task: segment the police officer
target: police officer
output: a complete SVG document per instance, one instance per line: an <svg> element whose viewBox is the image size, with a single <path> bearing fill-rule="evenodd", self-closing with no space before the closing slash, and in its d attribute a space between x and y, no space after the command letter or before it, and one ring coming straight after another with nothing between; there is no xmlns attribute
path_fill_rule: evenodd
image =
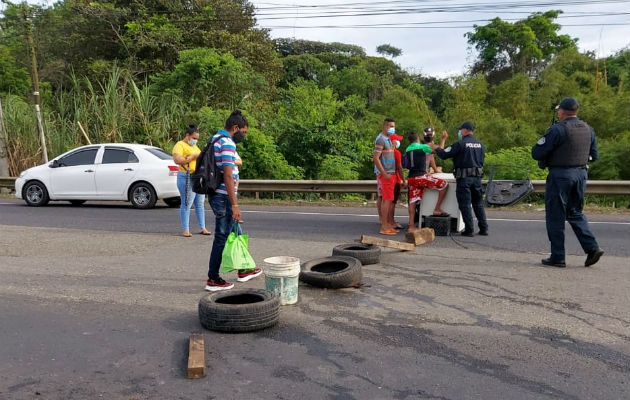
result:
<svg viewBox="0 0 630 400"><path fill-rule="evenodd" d="M597 144L594 131L589 125L577 118L579 105L576 99L569 97L563 99L557 107L557 113L560 121L552 125L545 134L532 148L532 157L539 162L540 168L549 168L549 173L546 181L545 198L546 226L549 240L551 244L551 257L542 260L542 264L557 267L566 267L564 240L565 220L569 222L587 256L584 266L589 267L597 262L604 252L600 249L583 213L584 195L587 177L587 162L598 158Z"/></svg>
<svg viewBox="0 0 630 400"><path fill-rule="evenodd" d="M441 159L453 158L454 168L454 173L456 180L456 196L465 227L460 235L470 237L474 236L473 220L471 206L478 221L479 235L488 235L488 226L484 210L481 180L485 155L483 144L473 136L475 127L472 122L464 122L459 128L458 136L461 140L444 149L445 142L448 135L446 131L442 132L441 143L439 147L432 143L428 144Z"/></svg>

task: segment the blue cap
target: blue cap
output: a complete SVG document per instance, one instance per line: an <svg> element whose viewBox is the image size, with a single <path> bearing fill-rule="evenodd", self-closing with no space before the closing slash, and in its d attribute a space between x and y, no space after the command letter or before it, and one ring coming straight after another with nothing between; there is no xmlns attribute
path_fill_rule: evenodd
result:
<svg viewBox="0 0 630 400"><path fill-rule="evenodd" d="M465 129L469 130L474 131L475 128L473 123L468 121L467 121L463 123L459 127L458 129Z"/></svg>
<svg viewBox="0 0 630 400"><path fill-rule="evenodd" d="M562 100L558 106L558 108L568 111L577 111L579 107L579 104L575 98L569 97L567 97L563 99Z"/></svg>

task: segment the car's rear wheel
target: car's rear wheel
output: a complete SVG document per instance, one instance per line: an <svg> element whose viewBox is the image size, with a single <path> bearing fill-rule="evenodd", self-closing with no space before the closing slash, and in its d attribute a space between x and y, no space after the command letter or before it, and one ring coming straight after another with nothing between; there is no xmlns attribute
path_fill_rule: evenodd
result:
<svg viewBox="0 0 630 400"><path fill-rule="evenodd" d="M25 185L23 189L22 196L28 206L43 206L49 203L49 196L46 188L44 184L38 181L30 181Z"/></svg>
<svg viewBox="0 0 630 400"><path fill-rule="evenodd" d="M175 208L180 207L181 201L180 197L173 197L169 198L166 198L162 200L167 204L167 206L171 208Z"/></svg>
<svg viewBox="0 0 630 400"><path fill-rule="evenodd" d="M140 182L133 185L130 191L129 199L131 203L135 208L142 209L149 209L154 207L157 200L157 196L155 191L153 187L149 184L145 182Z"/></svg>
<svg viewBox="0 0 630 400"><path fill-rule="evenodd" d="M79 206L85 203L87 201L85 200L70 200L71 205L75 206Z"/></svg>

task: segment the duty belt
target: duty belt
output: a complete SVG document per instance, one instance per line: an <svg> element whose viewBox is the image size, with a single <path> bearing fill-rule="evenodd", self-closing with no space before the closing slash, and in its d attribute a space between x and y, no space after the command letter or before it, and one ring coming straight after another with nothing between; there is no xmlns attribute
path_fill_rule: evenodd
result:
<svg viewBox="0 0 630 400"><path fill-rule="evenodd" d="M454 172L455 178L476 177L481 177L483 174L483 168L481 167L471 167L469 168L456 168Z"/></svg>
<svg viewBox="0 0 630 400"><path fill-rule="evenodd" d="M552 169L588 169L588 165L579 165L577 166L553 166L549 167L550 171Z"/></svg>

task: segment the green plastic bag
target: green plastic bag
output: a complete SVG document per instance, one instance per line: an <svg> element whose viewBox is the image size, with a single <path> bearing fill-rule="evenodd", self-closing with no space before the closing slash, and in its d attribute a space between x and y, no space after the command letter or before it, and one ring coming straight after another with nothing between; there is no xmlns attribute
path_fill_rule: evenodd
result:
<svg viewBox="0 0 630 400"><path fill-rule="evenodd" d="M252 270L256 268L256 265L248 250L248 235L242 234L238 223L235 223L232 230L227 239L222 255L222 262L219 270L223 273L230 272L234 270Z"/></svg>

